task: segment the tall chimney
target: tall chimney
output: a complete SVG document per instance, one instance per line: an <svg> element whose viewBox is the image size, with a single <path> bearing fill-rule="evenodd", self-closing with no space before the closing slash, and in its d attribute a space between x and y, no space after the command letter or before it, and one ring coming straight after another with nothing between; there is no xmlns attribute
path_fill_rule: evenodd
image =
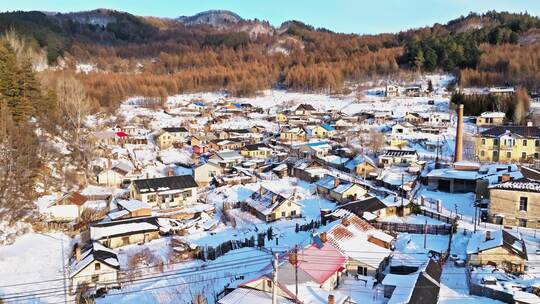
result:
<svg viewBox="0 0 540 304"><path fill-rule="evenodd" d="M458 108L458 116L456 132L455 151L454 162L457 162L462 160L463 147L463 111L464 107L461 103Z"/></svg>

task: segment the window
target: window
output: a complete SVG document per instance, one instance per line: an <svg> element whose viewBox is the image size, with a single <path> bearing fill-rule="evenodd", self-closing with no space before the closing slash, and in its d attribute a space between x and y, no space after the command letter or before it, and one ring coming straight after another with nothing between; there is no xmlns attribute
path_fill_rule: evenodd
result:
<svg viewBox="0 0 540 304"><path fill-rule="evenodd" d="M284 210L282 213L281 211L281 216L284 217L286 216L286 212Z"/></svg>
<svg viewBox="0 0 540 304"><path fill-rule="evenodd" d="M292 210L294 211L291 211L291 216L295 216L296 214L296 210Z"/></svg>
<svg viewBox="0 0 540 304"><path fill-rule="evenodd" d="M122 237L122 241L123 245L129 245L129 236L124 236L126 237Z"/></svg>
<svg viewBox="0 0 540 304"><path fill-rule="evenodd" d="M92 275L91 279L93 283L95 283L99 281L99 275Z"/></svg>
<svg viewBox="0 0 540 304"><path fill-rule="evenodd" d="M507 158L511 158L511 152L507 152L506 154Z"/></svg>
<svg viewBox="0 0 540 304"><path fill-rule="evenodd" d="M481 141L483 146L484 145L486 144L486 139L484 138L483 137Z"/></svg>
<svg viewBox="0 0 540 304"><path fill-rule="evenodd" d="M525 219L518 219L518 225L521 227L527 227L527 220Z"/></svg>
<svg viewBox="0 0 540 304"><path fill-rule="evenodd" d="M527 156L526 152L522 152L521 158L524 159L528 158L527 157Z"/></svg>
<svg viewBox="0 0 540 304"><path fill-rule="evenodd" d="M534 153L534 158L537 159L539 158L539 153L537 152Z"/></svg>
<svg viewBox="0 0 540 304"><path fill-rule="evenodd" d="M367 268L362 266L358 266L357 271L358 275L368 276L367 275Z"/></svg>
<svg viewBox="0 0 540 304"><path fill-rule="evenodd" d="M526 197L520 197L519 204L519 211L527 211L528 203L528 198Z"/></svg>
<svg viewBox="0 0 540 304"><path fill-rule="evenodd" d="M523 141L523 146L527 146L527 141L525 138Z"/></svg>
<svg viewBox="0 0 540 304"><path fill-rule="evenodd" d="M101 264L99 263L95 263L95 271L100 271L101 267Z"/></svg>
<svg viewBox="0 0 540 304"><path fill-rule="evenodd" d="M483 150L480 151L480 156L483 156L481 157L485 156L485 151Z"/></svg>
<svg viewBox="0 0 540 304"><path fill-rule="evenodd" d="M272 286L272 281L268 280L267 279L267 284L268 288L271 288Z"/></svg>
<svg viewBox="0 0 540 304"><path fill-rule="evenodd" d="M540 140L535 140L535 146L538 147L540 146Z"/></svg>
<svg viewBox="0 0 540 304"><path fill-rule="evenodd" d="M498 145L499 143L499 139L495 138L497 139L493 139L493 143L494 145Z"/></svg>

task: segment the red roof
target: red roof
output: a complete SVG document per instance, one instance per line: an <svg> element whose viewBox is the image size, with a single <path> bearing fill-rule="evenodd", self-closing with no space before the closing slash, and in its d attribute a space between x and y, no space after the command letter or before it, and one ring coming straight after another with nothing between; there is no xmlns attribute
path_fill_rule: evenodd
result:
<svg viewBox="0 0 540 304"><path fill-rule="evenodd" d="M301 269L313 278L317 283L322 284L335 273L344 269L347 259L339 250L327 242L326 241L320 249L315 243L298 255L300 260L299 267Z"/></svg>
<svg viewBox="0 0 540 304"><path fill-rule="evenodd" d="M87 197L83 195L78 192L72 192L67 198L70 202L76 205L80 206L84 204L88 199Z"/></svg>
<svg viewBox="0 0 540 304"><path fill-rule="evenodd" d="M115 132L116 136L121 137L127 137L128 135L128 134L122 131L117 132L116 133Z"/></svg>

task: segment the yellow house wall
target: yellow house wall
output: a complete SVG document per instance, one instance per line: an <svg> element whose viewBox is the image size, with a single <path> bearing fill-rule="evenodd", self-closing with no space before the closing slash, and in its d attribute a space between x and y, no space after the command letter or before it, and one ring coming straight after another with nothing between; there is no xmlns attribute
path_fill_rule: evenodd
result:
<svg viewBox="0 0 540 304"><path fill-rule="evenodd" d="M522 157L522 153L525 152L528 158L534 158L534 153L540 153L540 146L536 146L535 139L516 139L514 146L507 148L502 146L500 139L498 145L494 145L494 138L484 137L477 137L475 140L475 153L480 161L493 161L493 151L498 151L499 158L498 162L516 162L523 161ZM511 152L510 157L508 157L507 152ZM523 144L523 140L527 141L526 145Z"/></svg>

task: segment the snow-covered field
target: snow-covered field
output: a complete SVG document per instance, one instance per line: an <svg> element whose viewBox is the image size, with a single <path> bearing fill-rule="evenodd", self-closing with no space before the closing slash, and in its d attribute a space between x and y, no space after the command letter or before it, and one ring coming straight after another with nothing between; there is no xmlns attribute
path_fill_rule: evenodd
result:
<svg viewBox="0 0 540 304"><path fill-rule="evenodd" d="M58 303L64 301L64 282L63 267L67 260L71 249L70 246L71 239L61 233L47 234L39 234L31 233L19 237L13 245L0 247L0 298L6 303ZM68 294L68 299L72 301L71 297ZM65 253L62 257L62 249Z"/></svg>

